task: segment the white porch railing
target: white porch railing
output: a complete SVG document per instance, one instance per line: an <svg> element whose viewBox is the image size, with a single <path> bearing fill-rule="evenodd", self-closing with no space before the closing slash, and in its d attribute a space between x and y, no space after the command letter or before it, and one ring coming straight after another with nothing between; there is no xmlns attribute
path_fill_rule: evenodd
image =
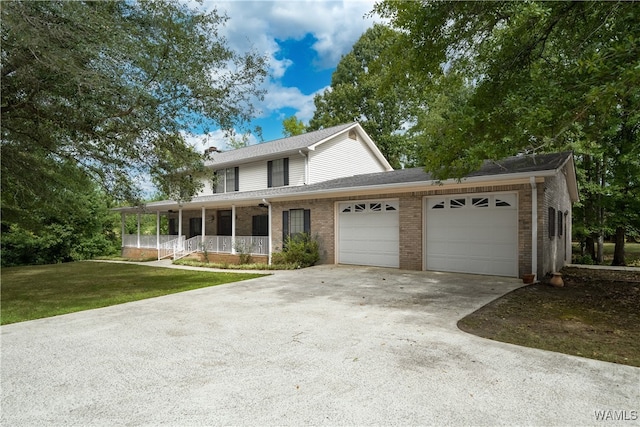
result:
<svg viewBox="0 0 640 427"><path fill-rule="evenodd" d="M176 260L184 257L192 253L200 250L201 246L202 236L195 236L187 240L183 240L181 245L178 245L178 249L173 255L173 259Z"/></svg>
<svg viewBox="0 0 640 427"><path fill-rule="evenodd" d="M201 250L214 253L245 253L255 255L268 255L268 242L269 238L266 236L235 236L235 239L231 236L205 236Z"/></svg>
<svg viewBox="0 0 640 427"><path fill-rule="evenodd" d="M140 248L147 248L156 249L158 236L156 235L140 235ZM135 234L125 234L122 239L122 247L138 247L138 236ZM174 240L178 237L174 235L160 235L160 243L161 245L170 241Z"/></svg>
<svg viewBox="0 0 640 427"><path fill-rule="evenodd" d="M185 236L180 236L179 238L175 238L171 240L165 242L161 244L158 250L158 258L159 260L170 256L175 259L175 254L180 251L184 246Z"/></svg>
<svg viewBox="0 0 640 427"><path fill-rule="evenodd" d="M154 249L158 248L158 259L162 259L170 256L174 259L179 259L193 252L206 251L212 253L243 253L255 255L268 255L268 242L269 238L266 236L234 236L205 236L203 241L202 235L187 239L183 235L178 238L174 235L160 235L160 247L157 246L157 236L140 235L140 247L145 248ZM138 247L138 235L124 235L123 240L123 246L128 247Z"/></svg>

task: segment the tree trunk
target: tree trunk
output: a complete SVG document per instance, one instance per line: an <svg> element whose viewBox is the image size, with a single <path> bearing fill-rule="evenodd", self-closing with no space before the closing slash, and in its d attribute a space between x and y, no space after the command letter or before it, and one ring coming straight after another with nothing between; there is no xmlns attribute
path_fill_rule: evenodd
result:
<svg viewBox="0 0 640 427"><path fill-rule="evenodd" d="M597 253L596 262L599 266L603 263L604 243L604 233L600 232L597 238Z"/></svg>
<svg viewBox="0 0 640 427"><path fill-rule="evenodd" d="M622 266L626 265L625 260L625 252L624 248L625 242L625 237L626 231L624 227L620 226L616 228L615 241L614 255L612 263L613 266Z"/></svg>
<svg viewBox="0 0 640 427"><path fill-rule="evenodd" d="M592 236L588 236L585 241L586 253L591 256L592 261L596 261L595 241L593 237Z"/></svg>

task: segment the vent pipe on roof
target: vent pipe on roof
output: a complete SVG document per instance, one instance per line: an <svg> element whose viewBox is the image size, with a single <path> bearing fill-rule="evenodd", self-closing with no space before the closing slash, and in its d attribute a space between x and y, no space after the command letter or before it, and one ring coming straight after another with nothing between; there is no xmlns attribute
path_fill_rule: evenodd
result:
<svg viewBox="0 0 640 427"><path fill-rule="evenodd" d="M207 147L204 151L204 154L210 154L218 152L221 152L217 147L213 146L208 148Z"/></svg>

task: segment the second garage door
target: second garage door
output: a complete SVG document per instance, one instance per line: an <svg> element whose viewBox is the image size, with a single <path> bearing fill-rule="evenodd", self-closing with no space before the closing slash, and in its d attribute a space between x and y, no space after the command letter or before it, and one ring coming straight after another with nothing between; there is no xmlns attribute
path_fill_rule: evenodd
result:
<svg viewBox="0 0 640 427"><path fill-rule="evenodd" d="M365 265L389 267L399 267L399 204L397 200L382 200L378 201L346 202L338 203L338 263L344 264Z"/></svg>
<svg viewBox="0 0 640 427"><path fill-rule="evenodd" d="M426 266L428 270L433 270L517 277L518 238L517 207L517 194L491 194L485 195L458 196L435 198L428 198L426 204Z"/></svg>

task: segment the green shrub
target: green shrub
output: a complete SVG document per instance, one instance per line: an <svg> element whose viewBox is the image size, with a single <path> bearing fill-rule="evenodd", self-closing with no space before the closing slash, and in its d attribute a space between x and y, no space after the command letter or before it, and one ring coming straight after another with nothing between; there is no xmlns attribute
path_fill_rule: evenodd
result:
<svg viewBox="0 0 640 427"><path fill-rule="evenodd" d="M586 255L580 256L581 255L574 256L573 261L574 264L593 265L594 263L593 259L592 258L589 254L584 254Z"/></svg>
<svg viewBox="0 0 640 427"><path fill-rule="evenodd" d="M301 268L312 266L320 259L319 248L319 243L317 237L311 237L308 233L303 233L292 237L291 236L287 237L284 247L285 248L282 253L286 264L293 264L297 265ZM272 256L272 263L273 261L273 254Z"/></svg>

